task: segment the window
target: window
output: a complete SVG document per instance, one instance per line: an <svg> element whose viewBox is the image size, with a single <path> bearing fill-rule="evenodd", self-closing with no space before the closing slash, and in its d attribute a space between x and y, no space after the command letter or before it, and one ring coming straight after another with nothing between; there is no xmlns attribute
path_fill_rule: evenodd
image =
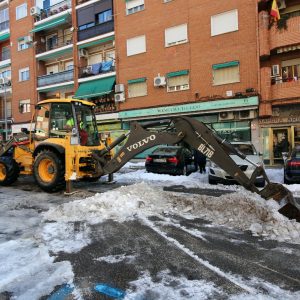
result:
<svg viewBox="0 0 300 300"><path fill-rule="evenodd" d="M213 85L219 85L240 82L239 66L239 62L237 61L231 61L233 62L228 62L226 63L213 65Z"/></svg>
<svg viewBox="0 0 300 300"><path fill-rule="evenodd" d="M29 68L27 67L28 68L20 69L19 72L19 81L24 81L29 80Z"/></svg>
<svg viewBox="0 0 300 300"><path fill-rule="evenodd" d="M74 65L73 61L67 61L69 62L65 62L65 70L73 70L74 69Z"/></svg>
<svg viewBox="0 0 300 300"><path fill-rule="evenodd" d="M3 30L9 29L9 12L8 8L7 8L0 10L0 31L5 31Z"/></svg>
<svg viewBox="0 0 300 300"><path fill-rule="evenodd" d="M11 71L12 70L8 69L6 70L5 70L1 72L0 73L0 78L6 78L11 79Z"/></svg>
<svg viewBox="0 0 300 300"><path fill-rule="evenodd" d="M46 49L47 51L57 48L58 44L58 36L56 32L55 34L54 34L47 36L46 37Z"/></svg>
<svg viewBox="0 0 300 300"><path fill-rule="evenodd" d="M181 70L183 71L172 72L167 74L167 92L174 92L178 91L187 90L189 89L189 74L188 70Z"/></svg>
<svg viewBox="0 0 300 300"><path fill-rule="evenodd" d="M144 9L144 0L127 0L126 3L126 11L127 15L135 13L139 11L145 10Z"/></svg>
<svg viewBox="0 0 300 300"><path fill-rule="evenodd" d="M172 27L165 30L165 45L166 47L178 44L185 43L188 41L187 32L187 24L183 24L181 25Z"/></svg>
<svg viewBox="0 0 300 300"><path fill-rule="evenodd" d="M145 35L141 36L140 36L132 38L127 40L127 56L135 55L137 54L146 52L146 40Z"/></svg>
<svg viewBox="0 0 300 300"><path fill-rule="evenodd" d="M285 60L287 61L282 61L281 66L282 81L284 82L295 81L300 79L300 58L295 58L297 59Z"/></svg>
<svg viewBox="0 0 300 300"><path fill-rule="evenodd" d="M79 26L79 30L84 30L92 27L95 26L95 22L92 22Z"/></svg>
<svg viewBox="0 0 300 300"><path fill-rule="evenodd" d="M138 78L140 79L129 80L128 83L128 97L131 98L143 96L146 96L147 94L147 87L146 78Z"/></svg>
<svg viewBox="0 0 300 300"><path fill-rule="evenodd" d="M18 51L22 51L23 50L28 49L29 45L25 42L24 38L20 38L18 42Z"/></svg>
<svg viewBox="0 0 300 300"><path fill-rule="evenodd" d="M27 3L25 3L21 5L16 7L16 20L22 19L23 18L27 16Z"/></svg>
<svg viewBox="0 0 300 300"><path fill-rule="evenodd" d="M230 32L237 31L238 29L238 10L236 9L234 10L215 15L211 17L211 36L214 36Z"/></svg>
<svg viewBox="0 0 300 300"><path fill-rule="evenodd" d="M96 15L96 22L99 24L107 22L112 20L112 10L110 9L108 10L107 10Z"/></svg>
<svg viewBox="0 0 300 300"><path fill-rule="evenodd" d="M23 113L30 113L30 101L28 98L27 100L23 100L19 101L20 112Z"/></svg>
<svg viewBox="0 0 300 300"><path fill-rule="evenodd" d="M49 75L54 74L59 72L59 68L57 64L53 65L51 65L46 67L46 74Z"/></svg>
<svg viewBox="0 0 300 300"><path fill-rule="evenodd" d="M3 47L1 51L1 56L0 60L2 60L3 61L11 58L10 55L10 46L5 46L7 47Z"/></svg>

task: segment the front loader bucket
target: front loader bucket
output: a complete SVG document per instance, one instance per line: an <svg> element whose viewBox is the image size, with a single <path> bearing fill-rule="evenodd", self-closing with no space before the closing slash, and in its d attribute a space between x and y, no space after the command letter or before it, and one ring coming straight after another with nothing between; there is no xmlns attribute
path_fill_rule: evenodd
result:
<svg viewBox="0 0 300 300"><path fill-rule="evenodd" d="M295 200L291 192L281 184L269 182L265 187L264 189L259 192L260 195L267 200L272 199L278 202L281 206L279 210L280 213L290 219L296 219L297 222L300 222L300 206Z"/></svg>

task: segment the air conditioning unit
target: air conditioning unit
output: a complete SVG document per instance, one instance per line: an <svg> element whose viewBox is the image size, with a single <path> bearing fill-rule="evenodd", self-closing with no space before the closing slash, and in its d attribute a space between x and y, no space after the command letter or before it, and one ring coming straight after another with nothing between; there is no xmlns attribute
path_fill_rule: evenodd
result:
<svg viewBox="0 0 300 300"><path fill-rule="evenodd" d="M274 76L278 76L280 73L280 69L279 65L272 65L272 75Z"/></svg>
<svg viewBox="0 0 300 300"><path fill-rule="evenodd" d="M222 120L230 120L234 119L234 113L232 112L223 111L225 112L220 112L219 114L219 118L220 122Z"/></svg>
<svg viewBox="0 0 300 300"><path fill-rule="evenodd" d="M124 84L116 84L115 87L115 93L123 93L125 89L124 86Z"/></svg>
<svg viewBox="0 0 300 300"><path fill-rule="evenodd" d="M29 35L30 36L25 36L24 38L24 42L27 44L29 44L33 43L33 37Z"/></svg>
<svg viewBox="0 0 300 300"><path fill-rule="evenodd" d="M286 4L285 0L277 0L278 9L281 10L286 8Z"/></svg>
<svg viewBox="0 0 300 300"><path fill-rule="evenodd" d="M114 98L115 102L124 102L125 100L125 94L123 93L118 93L114 95Z"/></svg>
<svg viewBox="0 0 300 300"><path fill-rule="evenodd" d="M87 58L88 56L88 51L85 49L80 49L79 52L79 57L81 58L82 57Z"/></svg>
<svg viewBox="0 0 300 300"><path fill-rule="evenodd" d="M245 111L240 111L239 114L239 118L242 119L252 119L256 117L256 114L254 110L243 110Z"/></svg>
<svg viewBox="0 0 300 300"><path fill-rule="evenodd" d="M154 78L154 86L157 87L162 87L166 85L166 78L163 76L158 76Z"/></svg>
<svg viewBox="0 0 300 300"><path fill-rule="evenodd" d="M33 16L39 16L41 11L39 7L35 6L34 6L30 8L30 15Z"/></svg>

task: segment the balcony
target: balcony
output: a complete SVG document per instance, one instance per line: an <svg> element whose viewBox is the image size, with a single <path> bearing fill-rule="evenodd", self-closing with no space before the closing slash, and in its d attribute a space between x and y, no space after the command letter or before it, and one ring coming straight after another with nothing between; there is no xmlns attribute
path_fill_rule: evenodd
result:
<svg viewBox="0 0 300 300"><path fill-rule="evenodd" d="M50 85L58 84L70 81L72 81L74 77L73 72L73 70L67 70L62 72L46 75L40 76L38 77L38 81L37 83L38 87L42 87Z"/></svg>
<svg viewBox="0 0 300 300"><path fill-rule="evenodd" d="M115 68L113 65L113 61L104 61L97 63L79 68L79 78L86 78L101 75L116 71L115 70Z"/></svg>
<svg viewBox="0 0 300 300"><path fill-rule="evenodd" d="M275 25L272 27L269 33L270 41L270 50L300 43L299 27L300 21L300 16L296 16L294 17L289 17L291 18L287 20L287 29L278 30Z"/></svg>
<svg viewBox="0 0 300 300"><path fill-rule="evenodd" d="M96 36L102 35L106 33L114 31L114 21L112 20L113 21L109 21L86 29L78 31L78 41L80 41L95 37Z"/></svg>
<svg viewBox="0 0 300 300"><path fill-rule="evenodd" d="M35 22L37 22L43 20L60 13L65 11L71 8L71 2L70 0L66 0L55 4L56 5L51 6L48 8L41 9L39 15L35 17Z"/></svg>
<svg viewBox="0 0 300 300"><path fill-rule="evenodd" d="M72 45L73 43L72 33L68 35L62 36L61 37L53 36L51 38L47 39L46 37L42 37L36 46L36 54L39 54L56 49L69 45Z"/></svg>
<svg viewBox="0 0 300 300"><path fill-rule="evenodd" d="M293 79L291 78L284 82L279 78L276 82L272 81L271 90L271 99L282 99L299 97L300 91L300 78L296 79L297 78Z"/></svg>

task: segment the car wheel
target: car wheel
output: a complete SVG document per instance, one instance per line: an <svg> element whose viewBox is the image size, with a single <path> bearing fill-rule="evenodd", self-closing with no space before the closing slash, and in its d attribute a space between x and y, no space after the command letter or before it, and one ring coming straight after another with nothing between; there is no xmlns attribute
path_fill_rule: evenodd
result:
<svg viewBox="0 0 300 300"><path fill-rule="evenodd" d="M213 179L209 176L208 179L209 184L214 185L218 184L217 183L217 181Z"/></svg>

